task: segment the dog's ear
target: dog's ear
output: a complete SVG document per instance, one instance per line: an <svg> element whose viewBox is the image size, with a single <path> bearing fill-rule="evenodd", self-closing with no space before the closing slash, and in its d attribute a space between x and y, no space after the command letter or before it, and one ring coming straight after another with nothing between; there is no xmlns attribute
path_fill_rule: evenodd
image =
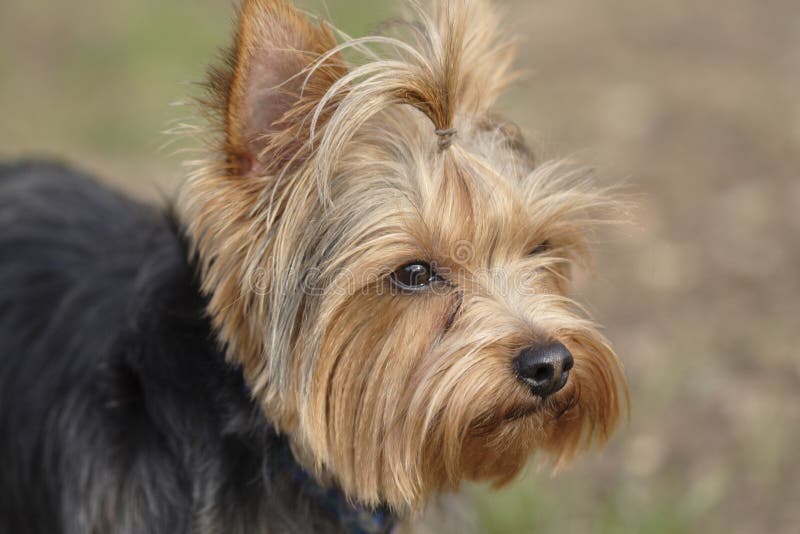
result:
<svg viewBox="0 0 800 534"><path fill-rule="evenodd" d="M347 72L344 62L338 52L320 63L319 59L337 45L333 32L323 23L311 21L287 0L243 0L240 8L236 36L224 68L212 71L210 86L216 98L224 129L225 149L228 166L232 174L245 176L267 174L282 168L288 163L302 161L308 146L310 116L325 93L337 79ZM324 120L330 113L323 112L320 119Z"/></svg>

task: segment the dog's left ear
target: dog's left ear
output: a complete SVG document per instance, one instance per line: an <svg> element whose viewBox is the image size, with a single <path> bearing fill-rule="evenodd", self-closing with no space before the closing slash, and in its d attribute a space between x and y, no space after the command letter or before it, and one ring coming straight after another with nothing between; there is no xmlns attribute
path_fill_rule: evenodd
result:
<svg viewBox="0 0 800 534"><path fill-rule="evenodd" d="M321 22L312 22L286 0L243 0L240 8L235 41L225 68L211 73L211 89L217 97L224 124L225 148L230 173L241 176L265 175L282 168L289 163L303 160L308 145L310 116L327 90L347 71L344 62L338 53L319 63L320 57L338 45L332 31ZM325 120L329 113L322 113L321 120Z"/></svg>

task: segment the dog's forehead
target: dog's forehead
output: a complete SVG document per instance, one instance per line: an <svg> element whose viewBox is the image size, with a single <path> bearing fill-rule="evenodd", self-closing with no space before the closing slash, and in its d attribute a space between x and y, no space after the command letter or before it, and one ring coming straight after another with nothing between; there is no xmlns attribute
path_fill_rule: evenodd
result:
<svg viewBox="0 0 800 534"><path fill-rule="evenodd" d="M488 248L518 240L530 225L530 214L526 204L525 179L533 167L533 160L518 130L507 123L482 121L477 124L464 125L453 145L443 151L429 146L436 141L433 132L424 132L418 138L418 157L411 160L403 156L404 166L394 183L401 192L406 215L404 221L408 229L435 249L452 248L455 244L469 242L471 247ZM424 146L426 133L430 142L426 150Z"/></svg>
<svg viewBox="0 0 800 534"><path fill-rule="evenodd" d="M464 151L456 154L445 162L440 174L431 178L436 181L436 194L422 199L423 208L421 212L425 222L434 235L445 244L468 241L475 247L482 248L489 247L488 242L499 243L514 239L520 228L528 225L528 215L521 189L520 170L509 149L487 147L485 153Z"/></svg>
<svg viewBox="0 0 800 534"><path fill-rule="evenodd" d="M513 247L525 240L531 226L531 212L526 199L529 187L526 178L533 170L533 159L518 128L509 122L493 117L458 121L453 144L445 149L440 148L435 130L426 118L410 109L395 109L369 124L354 137L340 164L333 187L339 220L346 220L371 240L378 230L385 235L406 236L420 248L446 252L460 244L469 243L471 248L489 250L499 246Z"/></svg>

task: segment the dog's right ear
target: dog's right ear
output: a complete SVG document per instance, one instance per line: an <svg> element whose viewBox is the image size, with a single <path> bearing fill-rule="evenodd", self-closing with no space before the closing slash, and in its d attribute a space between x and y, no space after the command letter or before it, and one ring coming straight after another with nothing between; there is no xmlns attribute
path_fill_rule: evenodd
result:
<svg viewBox="0 0 800 534"><path fill-rule="evenodd" d="M227 165L231 174L242 176L262 176L283 168L288 164L299 163L307 156L310 116L332 84L347 72L344 62L338 52L319 64L320 57L337 45L334 35L324 23L311 21L287 0L242 0L235 39L223 68L212 70L209 85L215 98L223 127ZM324 121L330 112L324 110L319 119Z"/></svg>

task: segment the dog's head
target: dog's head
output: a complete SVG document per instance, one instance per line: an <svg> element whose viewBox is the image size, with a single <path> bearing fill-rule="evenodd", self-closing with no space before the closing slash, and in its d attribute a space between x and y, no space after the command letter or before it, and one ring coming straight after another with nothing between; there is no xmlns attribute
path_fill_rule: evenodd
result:
<svg viewBox="0 0 800 534"><path fill-rule="evenodd" d="M509 481L535 450L564 463L581 448L609 437L625 399L624 381L613 349L567 294L572 264L584 257L591 227L610 202L578 173L561 164L535 162L516 126L490 113L489 107L511 78L512 45L502 39L494 9L480 1L438 1L430 13L415 8L417 22L392 26L397 35L339 42L330 26L310 20L283 0L244 0L237 35L225 67L211 73L211 96L203 108L218 120L220 137L213 156L184 189L187 224L203 269L203 287L210 297L210 312L231 360L241 365L253 393L276 428L289 435L298 458L321 477L333 477L351 498L367 503L387 503L399 510L419 507L431 494L456 488L462 479Z"/></svg>

